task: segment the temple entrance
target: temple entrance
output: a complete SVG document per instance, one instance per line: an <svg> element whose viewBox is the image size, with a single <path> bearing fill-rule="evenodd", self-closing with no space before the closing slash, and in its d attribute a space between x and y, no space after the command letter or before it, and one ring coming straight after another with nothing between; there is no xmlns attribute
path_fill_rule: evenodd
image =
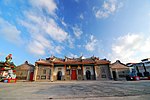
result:
<svg viewBox="0 0 150 100"><path fill-rule="evenodd" d="M47 79L51 80L51 68L49 71L49 78Z"/></svg>
<svg viewBox="0 0 150 100"><path fill-rule="evenodd" d="M30 74L30 81L34 81L33 80L34 73L32 71Z"/></svg>
<svg viewBox="0 0 150 100"><path fill-rule="evenodd" d="M88 69L86 72L86 79L89 80L91 79L91 73Z"/></svg>
<svg viewBox="0 0 150 100"><path fill-rule="evenodd" d="M112 71L114 81L115 80L117 80L117 78L116 71Z"/></svg>
<svg viewBox="0 0 150 100"><path fill-rule="evenodd" d="M57 80L61 80L62 76L62 72L60 71L58 71L57 76Z"/></svg>
<svg viewBox="0 0 150 100"><path fill-rule="evenodd" d="M77 75L76 70L72 70L71 79L72 80L77 80Z"/></svg>

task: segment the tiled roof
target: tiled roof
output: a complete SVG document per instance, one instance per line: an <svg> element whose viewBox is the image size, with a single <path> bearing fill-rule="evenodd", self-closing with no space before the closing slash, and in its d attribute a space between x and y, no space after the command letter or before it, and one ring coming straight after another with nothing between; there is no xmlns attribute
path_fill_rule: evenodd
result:
<svg viewBox="0 0 150 100"><path fill-rule="evenodd" d="M96 57L93 56L89 58L82 59L82 56L78 58L73 58L65 57L65 59L54 57L56 56L53 56L49 58L46 58L46 60L41 60L36 62L36 63L41 64L47 64L48 65L49 64L50 65L54 63L55 64L109 64L110 62L110 61L102 59L100 59Z"/></svg>
<svg viewBox="0 0 150 100"><path fill-rule="evenodd" d="M22 64L16 67L16 70L33 70L34 66L35 65L29 64L23 63L25 64Z"/></svg>
<svg viewBox="0 0 150 100"><path fill-rule="evenodd" d="M111 61L105 60L96 60L96 64L109 64L110 62Z"/></svg>
<svg viewBox="0 0 150 100"><path fill-rule="evenodd" d="M51 65L53 64L45 60L40 60L35 62L38 64L47 65Z"/></svg>
<svg viewBox="0 0 150 100"><path fill-rule="evenodd" d="M128 69L130 68L125 65L126 64L121 63L118 59L117 61L109 66L113 69Z"/></svg>
<svg viewBox="0 0 150 100"><path fill-rule="evenodd" d="M35 66L29 63L27 62L29 61L25 61L25 63L20 65L15 68L19 70L21 69L22 70L33 70L34 67Z"/></svg>

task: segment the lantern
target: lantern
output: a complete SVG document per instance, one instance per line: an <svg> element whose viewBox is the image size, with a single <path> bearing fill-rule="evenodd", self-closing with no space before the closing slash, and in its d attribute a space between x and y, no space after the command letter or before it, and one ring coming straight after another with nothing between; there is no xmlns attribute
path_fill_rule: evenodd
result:
<svg viewBox="0 0 150 100"><path fill-rule="evenodd" d="M71 69L71 68L70 64L67 68L67 69Z"/></svg>
<svg viewBox="0 0 150 100"><path fill-rule="evenodd" d="M69 64L69 69L71 69L71 66Z"/></svg>
<svg viewBox="0 0 150 100"><path fill-rule="evenodd" d="M78 65L77 69L81 69L82 68Z"/></svg>

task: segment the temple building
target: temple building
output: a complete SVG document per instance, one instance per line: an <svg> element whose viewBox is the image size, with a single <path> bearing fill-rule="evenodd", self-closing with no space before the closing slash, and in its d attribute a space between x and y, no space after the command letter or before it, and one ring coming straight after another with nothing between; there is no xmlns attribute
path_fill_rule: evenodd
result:
<svg viewBox="0 0 150 100"><path fill-rule="evenodd" d="M126 76L128 75L130 71L129 72L129 67L122 63L118 60L117 61L113 63L110 65L111 75L114 80L126 80Z"/></svg>
<svg viewBox="0 0 150 100"><path fill-rule="evenodd" d="M24 61L26 62L16 67L16 70L17 80L21 80L32 81L33 79L34 69L34 65L33 65L29 63L27 62L29 61Z"/></svg>
<svg viewBox="0 0 150 100"><path fill-rule="evenodd" d="M110 61L109 61L105 59L100 59L97 57L93 56L89 58L83 58L82 56L78 58L73 58L65 57L64 59L62 58L58 58L54 56L52 56L50 57L45 59L41 59L35 62L34 76L33 79L35 81L49 81L66 80L106 80L110 79L110 69L109 67Z"/></svg>

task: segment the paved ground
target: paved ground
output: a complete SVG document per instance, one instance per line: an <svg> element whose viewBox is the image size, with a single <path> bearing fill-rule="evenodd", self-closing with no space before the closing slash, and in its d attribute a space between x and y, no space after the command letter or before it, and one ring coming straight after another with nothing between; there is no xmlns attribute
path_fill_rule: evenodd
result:
<svg viewBox="0 0 150 100"><path fill-rule="evenodd" d="M56 100L102 100L146 100L150 100L150 81L104 81L74 81L66 82L68 81L65 81L61 82L27 82L7 83L0 83L0 100L51 100L49 99Z"/></svg>

